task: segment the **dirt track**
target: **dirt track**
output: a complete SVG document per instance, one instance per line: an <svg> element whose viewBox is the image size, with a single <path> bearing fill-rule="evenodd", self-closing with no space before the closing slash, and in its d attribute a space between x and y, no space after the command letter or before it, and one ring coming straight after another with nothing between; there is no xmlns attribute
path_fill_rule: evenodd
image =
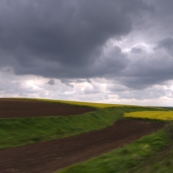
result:
<svg viewBox="0 0 173 173"><path fill-rule="evenodd" d="M49 102L37 101L29 100L9 99L1 98L0 101L0 118L15 118L13 117L19 118L30 117L49 116L57 116L59 115L64 116L71 115L82 114L90 111L94 111L96 109L92 108L83 106L78 106L63 104Z"/></svg>
<svg viewBox="0 0 173 173"><path fill-rule="evenodd" d="M38 143L26 146L13 148L9 149L0 150L0 173L50 173L72 164L86 160L104 153L133 141L139 138L144 135L149 134L163 127L165 124L158 122L150 122L135 120L119 120L112 126L105 129L92 132L90 132L75 136L57 140Z"/></svg>

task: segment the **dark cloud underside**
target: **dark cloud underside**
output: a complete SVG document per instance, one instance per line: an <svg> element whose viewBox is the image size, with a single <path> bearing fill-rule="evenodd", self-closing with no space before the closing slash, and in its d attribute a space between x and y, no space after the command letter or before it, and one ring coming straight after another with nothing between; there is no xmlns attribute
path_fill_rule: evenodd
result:
<svg viewBox="0 0 173 173"><path fill-rule="evenodd" d="M141 89L158 83L162 83L173 78L173 47L172 30L173 26L169 21L173 19L172 4L171 0L162 1L150 0L152 1L134 0L129 1L125 0L34 0L0 0L0 68L8 66L13 69L14 73L18 75L32 74L50 78L60 78L62 83L72 87L72 85L65 79L78 78L87 78L98 77L111 78L116 80L128 87L133 88ZM137 47L132 48L130 52L126 53L118 46L107 47L107 42L111 39L119 40L123 39L133 32L134 34L139 27L143 35L146 33L153 33L153 41L156 45L152 53L147 53L147 50ZM53 80L49 80L47 84L54 85ZM159 21L164 25L162 27ZM154 38L158 35L158 39ZM152 43L152 36L150 41ZM165 26L166 30L163 29Z"/></svg>
<svg viewBox="0 0 173 173"><path fill-rule="evenodd" d="M132 28L132 23L129 17L132 13L139 12L141 8L146 10L147 6L141 1L134 0L130 3L126 3L126 1L100 0L101 1L95 0L52 0L48 1L44 0L21 0L9 1L2 0L0 3L0 42L1 56L0 60L2 65L12 66L17 74L37 74L45 76L61 77L62 76L70 77L73 72L76 77L76 68L84 67L85 68L97 61L102 54L104 44L112 37L116 37L119 39L130 32ZM136 5L139 8L135 8Z"/></svg>

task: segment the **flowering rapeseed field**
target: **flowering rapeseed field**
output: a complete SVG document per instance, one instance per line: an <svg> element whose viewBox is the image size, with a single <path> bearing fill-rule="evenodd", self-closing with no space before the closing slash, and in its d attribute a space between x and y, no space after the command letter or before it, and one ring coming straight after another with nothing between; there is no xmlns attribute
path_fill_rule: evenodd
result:
<svg viewBox="0 0 173 173"><path fill-rule="evenodd" d="M165 120L173 120L173 111L143 111L141 112L136 112L126 113L125 112L124 117L135 118L142 118L146 119L144 118L150 119Z"/></svg>

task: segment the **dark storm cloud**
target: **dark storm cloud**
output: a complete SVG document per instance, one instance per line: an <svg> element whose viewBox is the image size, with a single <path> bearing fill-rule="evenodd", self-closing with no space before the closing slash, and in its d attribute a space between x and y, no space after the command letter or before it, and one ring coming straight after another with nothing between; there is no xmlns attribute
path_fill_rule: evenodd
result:
<svg viewBox="0 0 173 173"><path fill-rule="evenodd" d="M55 81L52 79L51 79L46 83L50 85L55 85Z"/></svg>
<svg viewBox="0 0 173 173"><path fill-rule="evenodd" d="M167 37L169 38L166 38L162 40L159 42L157 47L155 48L157 49L162 48L166 49L169 53L173 55L173 38L171 37Z"/></svg>
<svg viewBox="0 0 173 173"><path fill-rule="evenodd" d="M64 78L79 77L92 77L108 75L113 75L117 73L127 66L126 59L121 51L121 49L117 47L114 49L112 54L104 55L103 51L105 43L111 38L121 39L121 37L127 35L132 29L132 17L140 15L140 11L152 11L151 7L147 5L142 1L138 0L131 0L130 2L125 0L49 0L14 0L16 1L8 0L9 1L1 0L0 5L0 66L11 66L16 74L34 74L46 77Z"/></svg>
<svg viewBox="0 0 173 173"><path fill-rule="evenodd" d="M156 11L157 15L160 15L157 17L164 16L168 16L168 15L173 13L172 9L173 5L173 1L171 0L163 0L165 1L161 0L149 0L148 2L152 4L153 6L154 4L155 9L155 13Z"/></svg>
<svg viewBox="0 0 173 173"><path fill-rule="evenodd" d="M172 10L173 0L150 0L152 1L133 0L129 1L125 0L30 0L0 0L0 67L8 67L14 70L14 74L21 75L32 74L50 78L47 84L54 85L54 80L51 78L59 78L61 82L70 87L73 87L73 83L89 81L89 78L97 77L101 77L109 79L114 79L124 86L124 88L111 88L115 90L122 90L127 88L138 89L143 89L151 86L155 84L163 84L167 81L173 79L173 26L170 22L173 17L173 12ZM145 39L145 34L150 33L151 37L148 41L156 44L152 52L148 52L147 48L136 45L129 52L125 52L120 46L110 46L107 42L111 39L120 40L133 33L135 38L135 33L140 33ZM140 27L141 33L137 31Z"/></svg>
<svg viewBox="0 0 173 173"><path fill-rule="evenodd" d="M125 69L121 75L118 80L123 84L130 88L137 89L143 89L151 86L157 84L162 85L166 82L170 80L173 80L173 40L170 36L169 38L165 38L159 41L158 41L157 45L153 50L153 52L148 52L144 49L132 48L130 53L129 55L130 59L128 67ZM140 54L137 52L141 52Z"/></svg>

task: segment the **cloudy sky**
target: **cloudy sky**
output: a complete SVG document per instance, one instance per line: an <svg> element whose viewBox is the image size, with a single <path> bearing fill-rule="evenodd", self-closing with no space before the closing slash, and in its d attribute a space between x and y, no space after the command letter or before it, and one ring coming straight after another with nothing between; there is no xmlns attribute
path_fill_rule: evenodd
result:
<svg viewBox="0 0 173 173"><path fill-rule="evenodd" d="M173 106L173 90L173 0L65 0L0 0L0 97L36 97L66 100L75 100L112 103L162 106Z"/></svg>

